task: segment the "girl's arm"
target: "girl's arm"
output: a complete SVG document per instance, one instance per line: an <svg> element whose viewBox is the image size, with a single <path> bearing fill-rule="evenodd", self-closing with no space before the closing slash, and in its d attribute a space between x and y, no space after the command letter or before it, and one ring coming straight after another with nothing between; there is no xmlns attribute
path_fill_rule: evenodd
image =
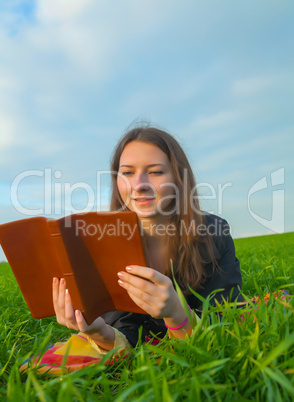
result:
<svg viewBox="0 0 294 402"><path fill-rule="evenodd" d="M74 311L69 293L66 288L66 283L64 279L53 278L53 303L58 323L67 327L84 333L92 339L100 347L106 350L110 350L114 347L115 339L115 334L114 329L107 325L102 317L98 317L91 325L87 324L83 316L82 312L78 310Z"/></svg>
<svg viewBox="0 0 294 402"><path fill-rule="evenodd" d="M168 277L153 269L145 267L133 265L125 268L127 272L122 271L118 273L119 279L118 281L120 285L127 290L129 295L137 305L143 309L148 314L155 318L163 318L167 327L170 328L177 328L180 326L182 328L170 330L173 336L179 338L185 338L187 334L191 334L192 329L184 309L174 288L172 282ZM181 326L186 321L185 325Z"/></svg>

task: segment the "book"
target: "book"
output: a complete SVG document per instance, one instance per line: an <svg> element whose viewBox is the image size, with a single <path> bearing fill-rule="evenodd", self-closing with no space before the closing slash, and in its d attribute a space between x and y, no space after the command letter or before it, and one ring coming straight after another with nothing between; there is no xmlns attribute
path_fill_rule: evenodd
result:
<svg viewBox="0 0 294 402"><path fill-rule="evenodd" d="M119 286L117 272L124 271L126 266L131 265L147 266L146 261L146 249L143 245L139 221L135 212L90 212L72 215L56 220L49 220L44 217L34 217L6 223L0 225L0 243L15 276L21 291L33 317L38 319L55 315L52 298L52 285L53 277L65 278L74 308L82 311L86 321L90 325L98 316L110 311L127 311L146 314L141 308L137 306L129 296L126 290Z"/></svg>

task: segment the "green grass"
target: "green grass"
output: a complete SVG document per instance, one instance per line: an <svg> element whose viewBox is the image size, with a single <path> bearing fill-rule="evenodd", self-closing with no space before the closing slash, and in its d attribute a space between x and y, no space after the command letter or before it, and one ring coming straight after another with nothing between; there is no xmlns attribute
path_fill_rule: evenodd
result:
<svg viewBox="0 0 294 402"><path fill-rule="evenodd" d="M141 345L131 351L131 359L108 367L101 365L58 377L38 375L32 370L26 375L20 375L18 370L20 359L36 353L50 343L68 338L71 332L57 324L54 318L38 320L32 319L8 265L3 262L0 266L0 400L17 401L87 401L107 400L124 401L130 400L143 401L180 401L185 400L200 401L292 401L294 397L294 311L292 298L286 307L278 300L271 298L267 307L263 301L253 320L253 315L247 316L248 308L241 310L234 305L226 304L212 310L205 308L201 322L197 324L191 337L183 341L165 339L159 346ZM243 278L243 291L245 296L262 295L280 289L287 289L293 295L294 233L235 240L236 251L241 263ZM239 325L241 313L245 316L245 322ZM221 323L217 317L217 312L221 312L223 316Z"/></svg>

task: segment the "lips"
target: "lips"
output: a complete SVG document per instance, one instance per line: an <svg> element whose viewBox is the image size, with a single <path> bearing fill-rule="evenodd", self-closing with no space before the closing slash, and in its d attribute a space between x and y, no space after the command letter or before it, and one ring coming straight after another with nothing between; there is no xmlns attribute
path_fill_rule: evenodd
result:
<svg viewBox="0 0 294 402"><path fill-rule="evenodd" d="M156 198L154 197L139 197L141 198L137 197L139 198L133 198L134 201L143 201L152 200Z"/></svg>
<svg viewBox="0 0 294 402"><path fill-rule="evenodd" d="M152 203L155 199L155 197L137 197L139 198L134 198L132 199L136 204L141 205L148 205Z"/></svg>

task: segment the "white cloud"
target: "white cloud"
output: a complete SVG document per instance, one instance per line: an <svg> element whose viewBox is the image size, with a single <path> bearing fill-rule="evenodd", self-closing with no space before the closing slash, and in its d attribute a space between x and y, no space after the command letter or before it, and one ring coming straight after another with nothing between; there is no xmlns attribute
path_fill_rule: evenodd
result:
<svg viewBox="0 0 294 402"><path fill-rule="evenodd" d="M238 131L236 129L236 125L239 124L245 118L248 111L240 108L241 109L231 109L225 110L209 115L200 115L193 119L186 125L179 128L179 132L189 141L195 141L196 139L197 146L194 151L193 157L197 157L197 165L202 166L198 164L198 154L201 158L201 153L205 152L206 156L210 156L211 149L218 153L221 148L222 150L223 143L233 142L238 135ZM190 152L187 148L188 154Z"/></svg>
<svg viewBox="0 0 294 402"><path fill-rule="evenodd" d="M153 34L163 26L168 17L178 6L171 5L167 7L163 4L159 5L156 0L141 2L130 0L122 2L83 0L71 0L69 5L68 0L54 0L49 2L45 0L38 0L36 7L36 23L25 32L27 44L32 47L35 57L38 52L47 56L56 57L57 62L61 63L67 67L63 78L67 81L74 78L82 82L101 82L121 70L124 65L128 65L129 61L124 52L129 51L132 46L140 46L140 38L151 33Z"/></svg>
<svg viewBox="0 0 294 402"><path fill-rule="evenodd" d="M9 91L14 90L18 88L16 81L17 80L10 75L9 75L8 71L4 71L6 70L0 72L0 94L4 92L2 91Z"/></svg>
<svg viewBox="0 0 294 402"><path fill-rule="evenodd" d="M36 15L39 20L43 22L53 22L62 21L74 18L82 13L84 9L93 2L90 0L70 0L70 4L67 0L52 0L49 2L46 0L38 0L36 4Z"/></svg>
<svg viewBox="0 0 294 402"><path fill-rule="evenodd" d="M12 118L7 115L3 113L0 113L0 155L5 152L6 152L9 147L13 144L15 135L15 125ZM0 158L0 164L1 162L1 156Z"/></svg>
<svg viewBox="0 0 294 402"><path fill-rule="evenodd" d="M222 111L215 114L211 116L197 118L197 120L192 123L194 129L199 129L214 128L219 127L226 126L237 121L240 117L241 113L237 110L231 110L227 111Z"/></svg>
<svg viewBox="0 0 294 402"><path fill-rule="evenodd" d="M233 83L232 90L235 95L240 96L249 96L261 92L270 87L277 81L277 76L272 76L268 75L268 76L264 75L266 76L257 76L239 80Z"/></svg>
<svg viewBox="0 0 294 402"><path fill-rule="evenodd" d="M166 77L162 77L160 82L156 80L153 87L143 85L140 89L131 93L123 102L120 110L123 115L140 115L144 111L148 113L151 109L159 111L168 109L169 107L180 106L185 103L194 100L203 84L201 82L201 77L197 74L186 77L182 77L177 81L169 82L168 75L167 73Z"/></svg>
<svg viewBox="0 0 294 402"><path fill-rule="evenodd" d="M233 180L237 183L250 176L251 180L276 164L284 156L290 161L291 136L283 137L283 129L288 121L286 112L279 118L280 111L274 102L277 89L289 95L294 76L289 74L282 79L278 68L288 68L286 59L276 59L269 71L264 68L267 61L268 43L263 41L271 33L273 17L278 7L265 7L266 3L252 6L226 3L212 8L202 1L189 1L126 0L119 2L111 0L36 0L36 6L28 18L21 7L7 6L4 17L0 15L0 44L2 56L0 70L0 172L3 182L7 183L18 173L27 169L43 169L50 166L61 170L74 181L90 179L97 169L108 165L108 159L116 138L132 119L144 115L182 135L192 162L196 160L203 176ZM271 54L280 49L277 41L270 48ZM41 196L28 189L28 199ZM265 130L272 124L276 129L275 134ZM279 41L290 35L280 31ZM259 94L266 95L266 102L260 102ZM253 68L247 69L258 52ZM244 168L249 158L253 167ZM281 23L282 10L275 21ZM23 4L21 0L10 0L15 4ZM283 97L288 106L290 97Z"/></svg>
<svg viewBox="0 0 294 402"><path fill-rule="evenodd" d="M57 120L62 112L68 120L73 112L75 119L78 114L76 107L81 107L77 97L94 91L99 99L101 89L114 77L131 63L128 53L132 49L133 58L136 53L135 49L141 50L141 40L148 39L150 33L153 37L169 20L169 16L180 6L173 3L167 7L154 0L137 3L132 0L123 3L86 0L76 0L69 2L65 0L37 0L34 23L20 24L14 35L9 35L4 28L0 29L0 44L4 60L1 67L0 97L8 103L21 123L23 119L32 120L24 109L28 102L31 110L35 109L35 122L47 123L46 119Z"/></svg>
<svg viewBox="0 0 294 402"><path fill-rule="evenodd" d="M254 171L257 172L257 170L262 171L264 162L263 155L268 156L272 163L266 165L268 169L271 165L273 171L287 162L280 159L280 156L284 154L285 144L293 142L292 137L293 133L293 129L287 129L285 130L273 131L264 136L252 138L244 138L241 142L235 141L229 144L226 143L220 146L214 148L208 153L199 152L198 157L197 164L202 171L217 171L223 166L231 167L232 160L236 162L234 169L238 169L238 161L244 161L249 156L255 160L258 167L254 167ZM201 145L202 150L209 145L210 137ZM251 169L249 165L247 169Z"/></svg>

